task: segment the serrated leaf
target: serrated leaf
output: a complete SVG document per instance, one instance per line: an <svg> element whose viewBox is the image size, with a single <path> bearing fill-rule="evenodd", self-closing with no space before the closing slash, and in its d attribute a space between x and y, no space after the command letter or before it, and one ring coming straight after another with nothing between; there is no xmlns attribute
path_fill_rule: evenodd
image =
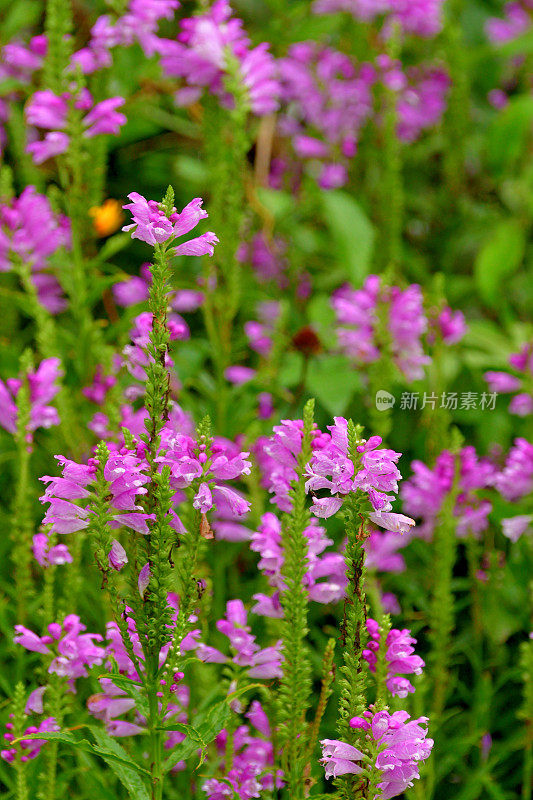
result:
<svg viewBox="0 0 533 800"><path fill-rule="evenodd" d="M346 192L338 190L323 192L321 196L322 200L324 220L336 243L339 260L356 286L359 287L369 272L374 248L375 233L373 225L357 202Z"/></svg>
<svg viewBox="0 0 533 800"><path fill-rule="evenodd" d="M137 763L127 751L119 744L115 738L111 736L103 729L93 725L85 726L90 730L95 739L97 744L93 746L94 751L101 756L105 756L113 760L118 762L140 774L150 775L149 771Z"/></svg>

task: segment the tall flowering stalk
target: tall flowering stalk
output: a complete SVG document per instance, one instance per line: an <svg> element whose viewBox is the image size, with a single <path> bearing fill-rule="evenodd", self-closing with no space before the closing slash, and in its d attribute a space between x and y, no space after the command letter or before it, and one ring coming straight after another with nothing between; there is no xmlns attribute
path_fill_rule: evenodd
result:
<svg viewBox="0 0 533 800"><path fill-rule="evenodd" d="M289 495L292 508L290 514L285 514L281 526L281 541L284 559L281 572L284 585L280 598L283 611L282 630L284 668L280 686L278 719L282 726L280 741L284 745L283 765L290 797L298 798L303 797L304 785L305 752L308 743L304 730L311 686L311 672L309 658L306 652L308 590L304 584L307 568L308 540L304 533L309 523L310 515L306 505L305 476L306 465L310 459L313 434L313 421L314 401L308 401L304 409L301 449L297 461L297 475Z"/></svg>

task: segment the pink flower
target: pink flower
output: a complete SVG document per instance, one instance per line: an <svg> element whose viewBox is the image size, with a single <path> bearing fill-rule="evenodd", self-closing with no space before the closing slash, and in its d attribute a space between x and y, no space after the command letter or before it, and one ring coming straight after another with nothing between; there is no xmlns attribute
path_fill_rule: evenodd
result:
<svg viewBox="0 0 533 800"><path fill-rule="evenodd" d="M322 757L321 762L325 767L325 775L327 779L346 774L360 774L363 768L355 762L363 760L364 756L362 752L353 746L338 740L325 739L320 742L322 746Z"/></svg>
<svg viewBox="0 0 533 800"><path fill-rule="evenodd" d="M133 230L132 236L154 246L190 232L208 214L201 207L202 201L199 197L193 200L178 214L175 208L168 217L156 201L148 201L136 192L132 192L128 196L132 202L122 207L132 212L133 223L122 228L123 232ZM214 246L218 240L214 233L206 233L174 248L176 255L196 255L213 254Z"/></svg>
<svg viewBox="0 0 533 800"><path fill-rule="evenodd" d="M118 541L114 539L108 555L108 562L112 569L119 571L128 563L128 560L126 552L122 545Z"/></svg>

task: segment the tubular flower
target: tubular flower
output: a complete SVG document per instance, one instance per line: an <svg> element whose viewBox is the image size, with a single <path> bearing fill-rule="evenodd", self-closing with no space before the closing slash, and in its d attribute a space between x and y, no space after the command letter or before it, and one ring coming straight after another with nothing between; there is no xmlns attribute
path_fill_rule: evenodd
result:
<svg viewBox="0 0 533 800"><path fill-rule="evenodd" d="M25 762L38 756L43 746L47 744L46 739L22 739L13 747L9 747L0 751L0 757L9 763L13 763L17 757L18 747L22 752L21 761ZM42 720L38 726L33 725L28 727L24 730L24 734L31 735L41 733L58 732L60 728L54 717L49 717ZM10 722L6 724L7 733L3 736L9 746L15 737L12 733L13 724ZM14 716L10 714L10 719Z"/></svg>
<svg viewBox="0 0 533 800"><path fill-rule="evenodd" d="M161 206L153 200L149 201L135 191L127 195L132 202L122 207L131 212L134 222L122 228L125 232L133 231L132 238L137 238L153 246L182 236L188 233L196 227L200 220L208 216L206 211L201 208L203 201L199 198L194 199L179 213L174 208L168 217ZM175 255L190 255L194 256L213 255L214 246L219 240L213 232L208 232L172 248Z"/></svg>
<svg viewBox="0 0 533 800"><path fill-rule="evenodd" d="M307 162L322 188L329 189L344 185L348 177L347 166L356 153L358 135L373 109L372 87L377 73L370 64L363 64L357 69L346 54L327 48L322 48L314 42L300 42L291 46L287 56L280 60L281 95L284 102L284 112L280 120L280 131L291 140L292 146L297 156Z"/></svg>
<svg viewBox="0 0 533 800"><path fill-rule="evenodd" d="M253 732L248 725L240 725L235 732L233 744L234 750L233 765L223 780L212 778L204 782L202 788L210 800L222 800L237 796L242 800L248 800L261 796L263 792L271 792L275 788L281 788L283 784L281 770L275 776L273 771L274 757L273 747L269 739L271 734L269 721L259 701L253 701L246 716L255 730ZM224 728L215 739L218 754L223 759L229 734Z"/></svg>
<svg viewBox="0 0 533 800"><path fill-rule="evenodd" d="M61 456L55 456L62 466L62 477L43 476L40 480L48 484L45 493L40 499L42 503L48 503L49 507L43 520L45 524L52 523L51 531L61 534L67 534L87 528L91 520L90 502L92 498L91 486L96 476L97 460L91 458L87 465L78 464ZM148 464L125 450L111 453L104 469L105 480L109 482L110 505L112 516L111 527L128 527L142 534L148 534L147 520L152 519L152 515L145 514L141 505L137 505L137 498L147 493L145 486L150 480L146 474ZM88 504L81 507L72 501L85 500Z"/></svg>
<svg viewBox="0 0 533 800"><path fill-rule="evenodd" d="M385 645L386 649L385 655L388 671L386 682L387 687L393 696L403 698L407 697L408 693L413 693L415 689L407 678L400 677L395 673L420 675L425 664L423 660L413 652L416 641L411 635L408 629L399 630L394 628L389 631ZM377 658L377 653L381 645L379 626L375 619L369 618L366 623L369 639L367 647L362 653L371 671L375 673Z"/></svg>
<svg viewBox="0 0 533 800"><path fill-rule="evenodd" d="M160 51L163 41L156 35L160 19L172 19L176 10L180 4L178 0L130 0L125 14L113 21L109 15L101 15L91 29L91 37L86 47L79 50L72 56L72 67L81 69L84 74L91 74L100 69L111 66L112 62L112 51L116 46L128 47L138 42L146 56L150 57Z"/></svg>
<svg viewBox="0 0 533 800"><path fill-rule="evenodd" d="M219 98L224 105L232 105L234 101L226 86L226 78L231 75L239 80L252 112L258 116L272 113L278 106L279 85L276 76L276 64L265 42L252 49L241 20L232 16L232 10L227 0L216 0L207 13L182 20L182 30L177 41L164 40L161 50L161 64L167 75L184 79L187 85L175 95L179 105L188 105L198 100L204 87Z"/></svg>
<svg viewBox="0 0 533 800"><path fill-rule="evenodd" d="M382 790L380 796L385 800L399 795L413 785L413 780L419 778L419 763L429 758L433 745L433 740L427 738L427 716L412 720L406 711L397 711L392 714L384 710L376 713L368 711L361 717L355 717L350 720L350 727L367 731L366 739L379 749L374 765L382 774L382 781L376 785Z"/></svg>
<svg viewBox="0 0 533 800"><path fill-rule="evenodd" d="M71 234L70 223L67 217L54 213L47 198L37 192L33 186L27 186L19 197L0 204L0 272L12 269L13 258L17 258L30 265L34 284L41 304L53 315L67 307L61 287L54 275L47 271L50 267L49 260L60 248L71 249ZM34 221L39 220L38 226Z"/></svg>
<svg viewBox="0 0 533 800"><path fill-rule="evenodd" d="M329 14L339 12L349 12L355 19L365 22L372 22L378 17L385 15L385 33L392 23L398 23L404 32L423 37L432 37L439 33L442 27L442 12L443 0L315 0L313 7L314 12L318 14Z"/></svg>
<svg viewBox="0 0 533 800"><path fill-rule="evenodd" d="M49 404L59 391L57 380L64 374L59 367L61 361L57 358L50 358L42 361L34 372L28 373L27 377L30 393L30 415L29 432L33 431L40 427L47 428L59 424L60 420L56 409ZM11 433L15 433L17 424L17 409L15 401L22 384L21 380L12 378L4 382L0 379L0 425Z"/></svg>
<svg viewBox="0 0 533 800"><path fill-rule="evenodd" d="M66 616L62 623L51 623L48 627L48 634L41 637L20 624L15 626L16 635L13 641L30 651L52 656L48 668L48 673L66 677L69 681L70 686L74 691L74 681L78 678L87 676L87 668L102 664L105 650L94 643L103 640L99 634L85 633L86 628L76 614Z"/></svg>
<svg viewBox="0 0 533 800"><path fill-rule="evenodd" d="M323 604L339 601L344 595L346 584L344 557L338 552L322 552L334 542L325 536L325 530L313 518L303 533L308 542L307 561L307 569L304 580L310 599ZM275 515L269 512L263 515L259 529L251 538L250 548L261 555L258 567L268 578L269 584L277 590L271 597L263 594L255 594L254 598L257 602L253 609L255 613L273 617L282 617L282 611L279 594L285 587L281 572L284 561L281 537L281 523Z"/></svg>
<svg viewBox="0 0 533 800"><path fill-rule="evenodd" d="M103 134L118 134L122 125L127 121L124 115L116 110L125 103L124 98L118 96L109 98L95 104L90 92L86 89L82 90L77 97L71 98L68 93L58 96L48 89L38 91L33 95L25 109L26 121L32 126L47 131L43 139L31 142L27 146L27 152L31 153L34 161L39 164L51 157L62 154L68 149L70 142L68 134L64 132L67 128L69 107L70 101L78 111L85 113L81 122L84 137L89 138Z"/></svg>
<svg viewBox="0 0 533 800"><path fill-rule="evenodd" d="M509 412L523 417L533 414L533 396L530 387L533 377L533 343L528 343L523 346L522 350L509 356L509 365L518 375L511 374L503 371L490 371L485 373L484 377L488 384L490 391L504 394L518 392L512 399L509 405Z"/></svg>
<svg viewBox="0 0 533 800"><path fill-rule="evenodd" d="M398 490L398 481L402 476L395 465L401 454L387 449L377 449L381 443L381 436L372 436L368 441L364 440L357 448L360 460L360 468L356 473L354 464L348 455L348 445L347 420L341 417L334 417L334 426L328 426L330 433L328 441L315 451L307 467L306 491L329 490L331 496L322 498L314 497L311 511L315 516L327 518L339 511L348 493L359 491L367 495L372 510L368 515L371 521L391 531L403 533L408 532L414 521L402 515L391 513L391 502Z"/></svg>
<svg viewBox="0 0 533 800"><path fill-rule="evenodd" d="M231 658L214 648L201 643L196 643L196 654L203 662L225 663L230 661L235 664L246 668L249 676L253 678L269 678L282 677L282 671L281 666L282 658L280 650L281 646L281 641L276 642L274 646L260 649L250 628L247 624L247 613L241 600L231 600L226 605L226 616L216 623L217 630L228 638L232 652Z"/></svg>
<svg viewBox="0 0 533 800"><path fill-rule="evenodd" d="M412 462L413 476L403 483L401 493L403 504L406 511L416 517L421 518L422 523L417 529L417 534L423 538L431 538L442 505L454 482L454 456L448 451L444 451L437 457L433 471L420 461ZM462 537L471 533L477 535L487 528L488 523L487 518L492 508L490 501L478 497L477 492L491 485L494 481L495 469L492 463L487 459L478 457L473 447L464 447L458 455L460 461L459 492L454 512L457 522L456 531L458 536Z"/></svg>
<svg viewBox="0 0 533 800"><path fill-rule="evenodd" d="M337 335L341 347L347 355L357 363L373 363L386 353L390 356L405 379L409 382L423 378L424 368L431 360L423 352L422 335L426 332L428 323L423 308L423 300L420 287L414 284L403 290L397 287L383 287L379 276L370 275L361 290L354 290L347 285L334 292L332 303L338 322ZM388 340L380 341L380 319L384 312L387 318Z"/></svg>

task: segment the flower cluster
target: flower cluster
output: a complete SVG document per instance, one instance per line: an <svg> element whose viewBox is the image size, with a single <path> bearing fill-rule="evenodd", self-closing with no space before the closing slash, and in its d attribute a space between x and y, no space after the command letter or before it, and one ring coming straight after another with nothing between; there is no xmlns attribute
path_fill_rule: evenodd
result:
<svg viewBox="0 0 533 800"><path fill-rule="evenodd" d="M0 757L9 763L13 763L17 757L18 747L22 752L21 761L25 762L38 756L42 748L46 743L46 739L21 739L16 746L9 747L0 751ZM34 735L40 733L58 732L60 728L54 717L49 717L42 720L38 726L32 725L27 727L24 731L23 735ZM13 728L13 723L9 721L6 725L7 733L4 734L4 739L10 744L14 741ZM10 714L10 720L14 716Z"/></svg>
<svg viewBox="0 0 533 800"><path fill-rule="evenodd" d="M412 721L406 711L398 711L391 714L387 711L383 710L375 713L365 712L364 717L355 717L350 720L351 727L367 731L366 740L372 744L372 749L380 749L372 766L382 773L380 782L376 785L381 791L380 796L385 800L400 795L413 784L413 780L419 778L419 763L429 757L434 741L427 738L427 730L423 725L428 722L425 716ZM321 742L323 754L321 762L325 767L326 778L349 774L360 774L368 759L361 750L341 741L325 739Z"/></svg>
<svg viewBox="0 0 533 800"><path fill-rule="evenodd" d="M58 96L48 89L35 92L26 107L25 113L28 124L47 132L42 140L32 141L27 146L27 151L32 154L33 160L39 164L52 157L66 152L71 141L67 132L69 112L71 106L83 115L81 122L84 137L89 138L103 134L118 134L120 128L126 121L125 115L117 111L125 102L124 98L119 96L108 98L96 104L88 90L84 88L75 98L68 93Z"/></svg>
<svg viewBox="0 0 533 800"><path fill-rule="evenodd" d="M204 441L197 442L191 437L184 434L177 434L167 427L163 430L161 453L158 457L159 461L170 467L170 482L173 489L181 490L195 484L196 490L193 502L194 508L205 514L214 507L223 508L236 517L244 516L251 506L237 491L225 485L226 481L236 479L244 475L249 475L251 470L251 462L247 460L248 452L241 451L230 441L223 439L214 439L209 448Z"/></svg>
<svg viewBox="0 0 533 800"><path fill-rule="evenodd" d="M16 636L13 641L30 651L35 652L48 656L52 656L48 668L48 673L66 677L72 690L74 690L74 681L78 678L88 676L87 669L103 663L104 649L94 643L103 640L99 634L85 633L86 628L77 615L71 614L66 616L62 623L52 623L47 626L48 633L40 637L32 631L21 625L15 625Z"/></svg>
<svg viewBox="0 0 533 800"><path fill-rule="evenodd" d="M149 263L143 263L140 269L140 275L132 276L113 285L113 295L118 306L127 307L144 302L148 299L152 277ZM183 289L169 292L169 303L172 309L177 312L193 312L201 306L203 301L203 294L200 290Z"/></svg>
<svg viewBox="0 0 533 800"><path fill-rule="evenodd" d="M385 287L378 276L370 275L362 288L356 291L346 284L335 292L331 302L336 315L338 340L343 351L358 364L373 363L386 353L391 357L406 381L410 382L424 377L424 368L431 360L424 353L422 338L428 327L427 317L424 312L421 288L414 284L403 290L396 286Z"/></svg>
<svg viewBox="0 0 533 800"><path fill-rule="evenodd" d="M232 652L231 658L215 648L199 642L196 647L196 653L200 660L210 663L226 663L230 661L239 666L245 667L250 678L278 678L282 677L281 663L282 659L280 651L281 641L272 646L261 649L255 641L256 637L251 633L251 629L247 624L247 613L241 600L231 600L226 605L226 616L216 623L217 630L228 638Z"/></svg>
<svg viewBox="0 0 533 800"><path fill-rule="evenodd" d="M154 246L161 243L171 241L188 233L196 227L200 220L208 216L207 212L201 208L203 201L199 198L194 198L179 214L174 207L169 215L156 201L147 200L136 192L132 192L128 196L132 203L122 206L132 214L133 223L123 227L122 231L133 231L131 236ZM172 248L174 255L188 255L192 256L213 255L214 246L219 240L213 232L207 232Z"/></svg>
<svg viewBox="0 0 533 800"><path fill-rule="evenodd" d="M495 474L493 481L494 486L504 499L511 503L515 503L533 494L533 445L523 438L517 438L509 452L504 467ZM502 529L505 536L515 543L524 534L531 531L531 524L533 520L533 514L527 513L502 519Z"/></svg>
<svg viewBox="0 0 533 800"><path fill-rule="evenodd" d="M292 501L289 495L292 483L297 477L297 460L302 448L303 428L303 420L282 420L280 425L274 427L272 436L268 438L261 437L256 443L255 454L261 473L261 483L273 496L270 502L276 505L281 511L288 512L292 511ZM313 432L313 448L320 448L323 436L316 428Z"/></svg>
<svg viewBox="0 0 533 800"><path fill-rule="evenodd" d="M344 596L346 584L344 557L338 552L323 552L333 541L325 536L326 530L313 519L302 533L308 542L306 563L307 567L304 583L311 600L321 603L329 603L336 602ZM253 611L258 614L271 617L283 617L283 612L280 601L280 592L285 588L282 573L284 558L281 536L281 523L273 513L269 512L263 515L258 531L253 534L249 547L260 555L258 567L268 578L269 584L277 590L270 596L260 593L253 596L256 601Z"/></svg>
<svg viewBox="0 0 533 800"><path fill-rule="evenodd" d="M403 533L408 532L414 521L400 514L390 513L394 496L385 493L389 492L398 493L398 480L402 477L396 465L401 454L388 449L377 449L382 441L380 436L373 436L367 441L363 439L357 447L359 464L357 469L348 452L348 421L341 417L334 417L334 426L327 426L330 433L328 441L315 451L307 467L306 490L314 492L322 490L329 490L331 496L321 498L314 496L311 511L315 516L327 518L339 511L348 493L359 491L367 496L371 510L368 514L369 519L376 524L389 530Z"/></svg>
<svg viewBox="0 0 533 800"><path fill-rule="evenodd" d="M262 792L270 792L275 788L281 788L283 784L281 771L274 776L272 766L274 762L273 746L270 740L271 734L270 723L259 701L253 701L246 716L260 736L254 735L249 726L245 725L239 726L235 732L233 744L235 753L232 767L223 780L212 778L205 781L202 788L210 800L225 800L236 796L241 800L248 800L261 796ZM228 733L224 728L215 740L220 756L224 754L228 737Z"/></svg>
<svg viewBox="0 0 533 800"><path fill-rule="evenodd" d="M29 386L30 402L30 421L28 431L29 442L31 442L31 432L41 427L46 428L59 424L59 417L56 409L48 403L57 395L60 387L57 382L63 374L59 358L49 358L42 361L35 371L30 371L26 377ZM11 433L15 433L17 428L17 407L15 401L22 384L22 379L11 378L4 382L0 379L0 425Z"/></svg>
<svg viewBox="0 0 533 800"><path fill-rule="evenodd" d="M437 458L433 470L419 460L412 463L413 474L411 478L403 482L401 493L404 510L423 521L417 528L417 534L423 538L431 538L439 514L446 497L453 487L456 467L454 455L448 451L443 451ZM458 536L463 537L469 534L477 535L487 528L488 522L487 518L492 508L490 501L482 497L478 497L477 492L491 486L495 476L495 466L487 459L478 457L473 447L469 446L462 449L457 458L459 459L458 494L454 514L457 518L456 531Z"/></svg>
<svg viewBox="0 0 533 800"><path fill-rule="evenodd" d="M98 459L91 458L86 465L77 463L61 456L55 456L62 466L62 477L43 476L40 480L48 485L44 494L40 499L49 506L43 519L44 524L52 524L50 531L60 534L69 534L89 527L91 520L90 500L93 496L90 486L95 482ZM111 523L114 528L124 526L143 534L149 534L147 520L152 519L137 502L138 498L147 492L145 486L149 481L146 462L124 449L111 453L104 467L104 477L109 486ZM76 505L73 500L85 500L88 504L84 506Z"/></svg>
<svg viewBox="0 0 533 800"><path fill-rule="evenodd" d="M369 640L365 649L362 653L372 672L376 671L377 654L381 646L387 648L384 655L387 666L386 686L393 696L404 698L415 690L409 680L397 674L412 674L420 675L425 664L422 658L415 654L413 645L417 642L408 629L391 629L388 634L384 646L381 640L381 635L379 625L375 619L368 618L366 624Z"/></svg>
<svg viewBox="0 0 533 800"><path fill-rule="evenodd" d="M199 99L205 87L225 104L231 106L233 100L228 82L229 76L239 81L240 87L253 113L259 116L272 113L278 106L279 85L276 78L276 66L265 42L252 49L241 20L232 16L232 10L227 0L216 0L206 13L182 20L178 41L165 40L162 46L161 64L167 75L184 79L187 86L176 93L176 102L181 105L189 105Z"/></svg>
<svg viewBox="0 0 533 800"><path fill-rule="evenodd" d="M329 48L321 48L312 42L301 42L290 47L288 55L278 62L282 81L282 97L286 108L280 122L280 131L291 139L297 157L308 161L316 170L319 184L326 189L342 186L347 181L347 162L356 154L358 134L371 113L373 106L371 87L375 80L375 71L371 65L364 64L357 70L347 55Z"/></svg>
<svg viewBox="0 0 533 800"><path fill-rule="evenodd" d="M137 381L147 381L146 367L155 360L147 349L149 344L153 326L153 315L149 312L143 312L133 319L134 326L130 332L131 345L127 345L122 349L128 371ZM178 314L173 313L169 315L167 319L170 341L183 341L188 339L190 334L188 326L184 319ZM167 369L171 369L173 362L169 354L165 352L165 365Z"/></svg>
<svg viewBox="0 0 533 800"><path fill-rule="evenodd" d="M443 0L315 0L313 7L314 12L318 14L328 14L338 12L349 12L355 19L370 23L380 16L385 15L385 33L390 30L391 24L398 23L404 32L423 37L432 37L439 33L442 27L442 10Z"/></svg>
<svg viewBox="0 0 533 800"><path fill-rule="evenodd" d="M509 412L523 417L533 414L533 343L528 343L517 353L512 354L509 358L509 364L519 375L515 375L501 371L489 371L485 373L484 377L488 384L491 392L504 393L511 393L518 392L512 399L509 405Z"/></svg>
<svg viewBox="0 0 533 800"><path fill-rule="evenodd" d="M11 270L14 258L22 261L31 267L32 279L38 294L39 302L51 313L55 314L64 309L66 305L60 285L55 276L48 271L50 257L62 247L71 249L71 236L70 223L67 217L54 213L47 198L36 191L35 187L27 186L19 197L0 203L0 272ZM34 224L34 220L39 220L39 225Z"/></svg>
<svg viewBox="0 0 533 800"><path fill-rule="evenodd" d="M86 74L91 74L98 70L112 65L112 49L118 46L127 47L136 42L141 46L146 56L150 57L161 50L162 40L156 35L160 19L172 19L176 10L180 5L179 0L130 0L126 13L114 20L108 15L100 16L91 29L91 38L85 47L75 52L72 58L72 67L79 68Z"/></svg>
<svg viewBox="0 0 533 800"><path fill-rule="evenodd" d="M526 0L506 3L503 10L504 18L492 17L487 20L485 30L490 41L494 44L501 44L515 39L525 32L531 27L532 21L530 13L531 5Z"/></svg>

